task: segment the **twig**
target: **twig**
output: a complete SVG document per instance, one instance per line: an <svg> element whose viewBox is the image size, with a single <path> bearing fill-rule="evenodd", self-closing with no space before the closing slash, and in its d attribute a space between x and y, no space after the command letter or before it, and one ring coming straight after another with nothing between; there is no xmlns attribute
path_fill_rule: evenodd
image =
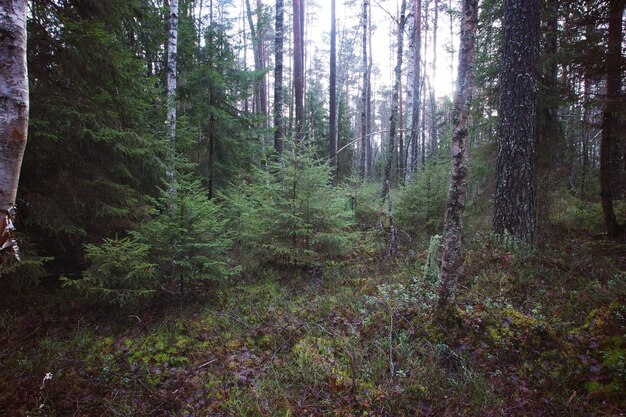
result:
<svg viewBox="0 0 626 417"><path fill-rule="evenodd" d="M202 364L195 368L197 370L205 367L215 362L216 362L217 359L213 359L209 361Z"/></svg>

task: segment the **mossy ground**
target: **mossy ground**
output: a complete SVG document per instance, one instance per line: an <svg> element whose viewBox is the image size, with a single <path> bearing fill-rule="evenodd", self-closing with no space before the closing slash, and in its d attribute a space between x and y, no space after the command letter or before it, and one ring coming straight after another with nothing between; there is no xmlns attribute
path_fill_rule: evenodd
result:
<svg viewBox="0 0 626 417"><path fill-rule="evenodd" d="M432 284L420 278L427 253L392 263L384 259L354 257L351 263L314 271L265 271L264 276L222 284L192 298L163 301L129 310L112 312L108 308L86 305L66 289L49 289L3 299L0 320L0 414L10 416L325 416L612 416L625 414L626 365L625 246L598 240L576 239L530 252L507 249L486 238L474 240L468 253L466 272L449 327L434 322L430 305Z"/></svg>

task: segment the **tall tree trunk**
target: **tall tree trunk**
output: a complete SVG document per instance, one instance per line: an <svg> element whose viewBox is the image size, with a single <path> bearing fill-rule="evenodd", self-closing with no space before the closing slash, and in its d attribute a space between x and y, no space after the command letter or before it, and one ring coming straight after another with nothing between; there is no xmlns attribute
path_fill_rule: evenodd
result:
<svg viewBox="0 0 626 417"><path fill-rule="evenodd" d="M275 58L274 81L274 125L275 129L274 138L274 146L278 154L282 154L284 149L284 133L283 110L283 57L284 35L284 0L276 0L275 33Z"/></svg>
<svg viewBox="0 0 626 417"><path fill-rule="evenodd" d="M477 15L478 5L478 0L464 0L462 8L461 41L459 53L458 72L455 93L453 113L453 134L451 146L452 166L447 200L442 243L441 268L440 276L441 280L438 295L438 306L442 309L449 307L455 300L458 279L463 271L464 252L462 245L462 234L467 182L468 166L468 121L471 99L471 89L473 74L475 41L478 19Z"/></svg>
<svg viewBox="0 0 626 417"><path fill-rule="evenodd" d="M293 18L294 50L293 57L294 63L293 76L295 107L295 131L296 142L301 142L304 138L304 67L303 24L302 7L301 2L304 0L293 0Z"/></svg>
<svg viewBox="0 0 626 417"><path fill-rule="evenodd" d="M176 100L177 78L176 68L177 66L177 48L178 26L178 0L169 0L169 22L167 75L167 133L168 159L166 173L166 178L168 186L168 190L172 195L176 195L175 174L175 153L176 131Z"/></svg>
<svg viewBox="0 0 626 417"><path fill-rule="evenodd" d="M620 138L624 138L624 132L620 132L620 110L624 111L621 98L622 62L621 48L622 42L622 19L625 4L625 0L611 0L609 4L608 39L608 48L606 60L607 75L605 108L604 106L600 158L600 183L605 226L610 239L624 239L624 225L617 222L613 205L616 189L616 183L623 166L617 166L613 161L618 161L622 155L617 154L620 149Z"/></svg>
<svg viewBox="0 0 626 417"><path fill-rule="evenodd" d="M26 48L27 44L27 0L0 0L0 151L0 211L5 211L16 202L17 192L22 161L27 139L29 100Z"/></svg>
<svg viewBox="0 0 626 417"><path fill-rule="evenodd" d="M367 174L367 154L368 144L367 119L366 115L367 111L368 81L367 48L367 39L368 31L367 27L368 15L368 0L363 0L362 7L362 69L363 73L362 80L363 85L362 94L361 121L360 172L361 179L365 179Z"/></svg>
<svg viewBox="0 0 626 417"><path fill-rule="evenodd" d="M414 29L415 33L412 35L415 39L413 45L413 63L413 78L411 81L413 85L412 89L413 93L411 110L412 108L410 131L410 141L412 145L411 172L417 172L419 155L419 134L421 99L421 44L422 40L421 31L421 0L413 0L414 14Z"/></svg>
<svg viewBox="0 0 626 417"><path fill-rule="evenodd" d="M518 242L532 244L535 223L534 190L533 182L537 79L539 40L539 16L540 4L539 0L505 0L504 37L500 80L499 134L493 228L496 233L503 236L508 235Z"/></svg>
<svg viewBox="0 0 626 417"><path fill-rule="evenodd" d="M331 0L331 19L330 42L330 69L329 92L329 159L332 178L332 183L333 187L337 185L337 111L336 66L336 19L335 14L336 4L336 0Z"/></svg>
<svg viewBox="0 0 626 417"><path fill-rule="evenodd" d="M432 48L433 54L433 60L431 64L430 91L429 96L430 120L430 135L431 157L436 157L438 150L437 125L437 109L435 87L436 67L438 50L437 49L438 14L438 0L434 0L433 34Z"/></svg>
<svg viewBox="0 0 626 417"><path fill-rule="evenodd" d="M366 99L366 141L367 147L366 154L366 177L371 180L373 176L373 165L374 155L372 133L374 130L373 103L372 91L373 91L371 76L373 65L373 55L371 52L373 50L372 43L372 4L371 0L368 4L368 14L370 17L367 22L368 34L368 46L370 53L368 55L368 65L366 77L367 92Z"/></svg>
<svg viewBox="0 0 626 417"><path fill-rule="evenodd" d="M401 75L403 51L404 28L405 24L406 0L402 0L398 27L396 64L395 69L395 77L392 94L392 106L390 118L389 135L387 158L384 172L382 196L386 197L391 182L395 180L396 175L392 176L392 169L396 154L395 140L396 140L399 109L399 93L401 81Z"/></svg>

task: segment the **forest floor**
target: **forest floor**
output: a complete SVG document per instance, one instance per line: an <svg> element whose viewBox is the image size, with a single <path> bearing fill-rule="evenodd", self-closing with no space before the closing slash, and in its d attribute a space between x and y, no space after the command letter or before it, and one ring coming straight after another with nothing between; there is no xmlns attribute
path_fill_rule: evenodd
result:
<svg viewBox="0 0 626 417"><path fill-rule="evenodd" d="M9 416L454 416L626 416L626 305L626 246L595 238L568 237L534 252L508 250L488 239L471 242L465 275L453 314L444 326L433 319L431 304L434 288L422 271L427 251L393 263L362 253L345 264L306 271L275 271L213 287L190 299L159 300L140 308L117 311L86 303L68 289L45 288L0 300L0 415Z"/></svg>

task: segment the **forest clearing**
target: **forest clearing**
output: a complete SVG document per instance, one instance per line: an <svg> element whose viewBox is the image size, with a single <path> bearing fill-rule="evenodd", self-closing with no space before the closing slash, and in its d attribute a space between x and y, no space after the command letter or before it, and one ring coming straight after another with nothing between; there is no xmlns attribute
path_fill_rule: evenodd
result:
<svg viewBox="0 0 626 417"><path fill-rule="evenodd" d="M0 0L0 367L0 416L130 416L135 417L352 416L625 416L626 405L626 161L624 0L255 0L44 0Z"/></svg>

